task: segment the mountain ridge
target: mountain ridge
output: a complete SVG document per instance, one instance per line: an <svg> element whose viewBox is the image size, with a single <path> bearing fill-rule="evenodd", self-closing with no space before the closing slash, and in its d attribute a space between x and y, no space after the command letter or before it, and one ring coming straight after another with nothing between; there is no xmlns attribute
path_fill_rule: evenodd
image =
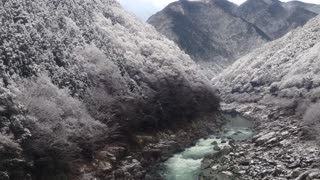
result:
<svg viewBox="0 0 320 180"><path fill-rule="evenodd" d="M247 52L249 47L253 47L258 44L262 44L267 41L263 33L251 24L236 16L236 5L227 1L220 0L207 2L197 1L182 1L172 3L162 11L163 13L160 12L150 18L148 22L156 26L156 29L170 39L176 42L184 50L193 57L193 59L199 63L204 63L201 67L205 69L205 72L211 74L209 69L212 69L216 73L228 65L232 63L233 60L244 54L239 52L236 49ZM176 8L181 10L177 12L173 11ZM217 17L215 21L212 21L212 17ZM227 31L229 33L224 33L223 31ZM155 25L157 21L159 24Z"/></svg>
<svg viewBox="0 0 320 180"><path fill-rule="evenodd" d="M278 38L293 29L305 24L311 18L318 14L303 8L310 4L302 3L303 4L292 3L283 3L277 0L249 0L238 6L226 0L211 1L184 1L175 2L170 4L165 8L149 18L147 22L152 25L161 33L175 42L200 65L205 73L211 78L233 63L237 59L265 43ZM180 10L173 13L170 8ZM311 7L319 7L317 5Z"/></svg>
<svg viewBox="0 0 320 180"><path fill-rule="evenodd" d="M268 35L273 40L281 37L292 29L302 25L306 22L311 18L317 15L316 13L310 11L299 4L293 4L290 6L286 5L290 3L284 3L278 0L267 1L265 0L248 0L239 6L238 11L238 15L245 19L249 22L254 24L260 29Z"/></svg>

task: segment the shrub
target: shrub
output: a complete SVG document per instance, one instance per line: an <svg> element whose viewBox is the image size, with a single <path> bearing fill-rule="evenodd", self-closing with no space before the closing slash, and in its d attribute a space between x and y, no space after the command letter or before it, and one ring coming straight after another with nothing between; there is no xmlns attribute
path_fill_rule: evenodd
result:
<svg viewBox="0 0 320 180"><path fill-rule="evenodd" d="M8 158L8 156L19 154L22 150L19 144L15 142L11 139L13 138L8 136L0 133L0 155L1 159L6 158ZM2 156L6 156L7 157L2 157Z"/></svg>
<svg viewBox="0 0 320 180"><path fill-rule="evenodd" d="M281 108L281 109L294 110L297 108L297 100L293 98L292 99L288 98L278 97L270 95L265 95L262 100L261 100L258 102L267 105L275 106Z"/></svg>
<svg viewBox="0 0 320 180"><path fill-rule="evenodd" d="M20 92L16 99L26 106L29 116L24 123L25 127L30 129L32 136L24 145L24 150L35 158L35 165L37 170L42 169L35 174L38 174L40 179L43 175L48 178L48 174L58 174L65 171L69 168L68 164L77 159L87 154L86 144L91 143L93 150L95 146L95 142L99 140L101 136L107 136L107 131L106 126L95 120L88 114L86 109L79 100L70 96L67 90L63 89L60 89L52 83L46 75L42 75L37 80L25 80L20 86Z"/></svg>

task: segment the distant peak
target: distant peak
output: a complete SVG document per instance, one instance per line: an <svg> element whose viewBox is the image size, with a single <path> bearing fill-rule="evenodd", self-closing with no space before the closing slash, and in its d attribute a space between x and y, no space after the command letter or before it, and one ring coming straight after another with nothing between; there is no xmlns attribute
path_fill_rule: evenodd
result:
<svg viewBox="0 0 320 180"><path fill-rule="evenodd" d="M195 2L210 3L232 3L227 0L179 0L179 2L184 3L191 2Z"/></svg>
<svg viewBox="0 0 320 180"><path fill-rule="evenodd" d="M244 3L256 3L254 4L262 2L267 4L271 4L280 3L282 2L278 0L248 0Z"/></svg>
<svg viewBox="0 0 320 180"><path fill-rule="evenodd" d="M223 3L226 4L224 3L230 4L234 4L227 0L202 0L203 2L210 3L214 3L219 4Z"/></svg>

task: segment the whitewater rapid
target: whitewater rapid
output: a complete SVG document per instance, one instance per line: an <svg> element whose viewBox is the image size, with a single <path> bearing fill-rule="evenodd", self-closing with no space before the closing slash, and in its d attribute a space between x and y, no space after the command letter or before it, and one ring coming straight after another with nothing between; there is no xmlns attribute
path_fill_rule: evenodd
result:
<svg viewBox="0 0 320 180"><path fill-rule="evenodd" d="M167 180L197 180L200 173L201 163L203 158L218 151L214 150L217 145L221 148L226 145L228 141L233 140L237 141L244 140L249 138L254 135L252 123L248 120L239 115L229 114L225 114L224 116L228 122L224 127L222 132L216 135L212 135L206 139L201 139L192 147L185 149L183 152L176 154L165 162L163 165L163 169L161 173L163 178Z"/></svg>

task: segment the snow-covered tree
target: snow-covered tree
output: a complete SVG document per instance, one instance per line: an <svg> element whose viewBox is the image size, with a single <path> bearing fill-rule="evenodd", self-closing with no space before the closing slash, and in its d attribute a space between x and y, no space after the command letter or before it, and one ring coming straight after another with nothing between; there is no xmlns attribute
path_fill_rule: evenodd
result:
<svg viewBox="0 0 320 180"><path fill-rule="evenodd" d="M64 177L63 170L65 164L73 163L74 159L92 156L98 142L109 141L113 131L120 132L138 130L142 125L146 129L151 128L169 127L178 122L182 123L199 118L204 114L214 113L219 105L219 101L215 94L215 90L200 72L198 66L172 42L163 37L152 28L125 12L115 0L6 0L0 2L0 72L1 88L5 90L0 92L0 118L5 119L0 122L1 134L10 144L10 140L20 145L26 154L19 154L15 156L29 157L22 162L35 161L34 166L27 169L37 168L46 169L36 175L47 180L50 175ZM18 173L13 173L0 164L0 170L10 177ZM55 171L47 171L49 167L54 167ZM18 172L23 176L26 171L22 170ZM58 153L60 158L54 158ZM47 162L44 167L42 162Z"/></svg>

